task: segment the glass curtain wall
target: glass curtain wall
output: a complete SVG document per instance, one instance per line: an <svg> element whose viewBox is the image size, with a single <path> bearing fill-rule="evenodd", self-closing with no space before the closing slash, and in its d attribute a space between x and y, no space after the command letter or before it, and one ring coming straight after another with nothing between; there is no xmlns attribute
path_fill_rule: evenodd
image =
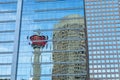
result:
<svg viewBox="0 0 120 80"><path fill-rule="evenodd" d="M17 1L18 0L0 0L0 80L10 80L11 74L11 73L12 57L14 49L13 50L14 46L15 30L16 15Z"/></svg>
<svg viewBox="0 0 120 80"><path fill-rule="evenodd" d="M87 80L87 58L86 54L87 54L86 38L84 20L84 5L83 0L23 0L22 20L21 30L20 37L19 56L18 64L17 79L18 80ZM47 37L46 45L44 47L40 47L36 48L39 49L38 51L39 57L36 58L39 62L35 62L35 56L36 47L35 46L31 46L32 44L31 39L30 41L30 36L35 35L39 35L35 33L40 33L39 38L41 35ZM35 69L35 65L39 67L39 68ZM36 74L35 71L35 70L38 70ZM37 75L38 72L39 75Z"/></svg>

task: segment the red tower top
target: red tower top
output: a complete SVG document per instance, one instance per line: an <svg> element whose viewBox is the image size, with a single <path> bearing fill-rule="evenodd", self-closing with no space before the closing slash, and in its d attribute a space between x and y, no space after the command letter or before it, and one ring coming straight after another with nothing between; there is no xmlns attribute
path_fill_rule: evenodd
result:
<svg viewBox="0 0 120 80"><path fill-rule="evenodd" d="M40 35L32 35L30 38L31 42L32 40L32 45L35 49L35 47L40 47L38 48L42 47L42 48L46 45L48 38L49 37L46 37L43 35L38 36Z"/></svg>

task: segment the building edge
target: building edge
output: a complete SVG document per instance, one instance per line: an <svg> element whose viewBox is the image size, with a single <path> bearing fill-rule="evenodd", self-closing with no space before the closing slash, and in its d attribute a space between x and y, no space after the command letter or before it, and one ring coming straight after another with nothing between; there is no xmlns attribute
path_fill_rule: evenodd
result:
<svg viewBox="0 0 120 80"><path fill-rule="evenodd" d="M88 73L87 78L86 80L90 80L89 67L89 54L88 45L88 41L87 28L86 15L86 11L85 0L83 0L84 12L84 22L85 28L86 40L85 39L86 43L86 47L87 51L86 49L87 53L86 55L87 57L87 64L88 68L87 66L87 73L88 71L87 75Z"/></svg>

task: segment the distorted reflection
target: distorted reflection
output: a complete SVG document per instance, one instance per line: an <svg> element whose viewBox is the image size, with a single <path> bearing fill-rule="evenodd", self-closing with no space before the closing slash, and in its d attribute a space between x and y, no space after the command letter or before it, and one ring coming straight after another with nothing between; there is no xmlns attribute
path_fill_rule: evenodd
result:
<svg viewBox="0 0 120 80"><path fill-rule="evenodd" d="M79 0L55 0L37 1L39 0L34 1L30 0L31 1L24 0L23 9L22 23L21 30L20 46L19 53L19 58L18 69L17 80L23 80L21 79L30 80L80 80L86 80L87 74L86 48L86 44L85 42L86 38L84 20L84 13L83 0L79 1ZM40 34L38 37L34 32L35 30L39 30ZM32 35L34 35L34 39L33 37L31 42L30 38ZM43 39L42 36L47 37L49 37L44 39ZM43 47L44 41L47 41ZM34 43L34 44L36 46L30 45ZM32 5L34 6L29 6Z"/></svg>

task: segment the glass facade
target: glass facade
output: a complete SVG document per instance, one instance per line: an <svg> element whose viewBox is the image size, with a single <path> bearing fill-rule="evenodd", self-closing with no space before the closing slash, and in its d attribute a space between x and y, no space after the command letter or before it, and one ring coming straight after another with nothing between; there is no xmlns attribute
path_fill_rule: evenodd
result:
<svg viewBox="0 0 120 80"><path fill-rule="evenodd" d="M86 30L84 14L84 1L82 0L4 0L0 0L0 26L2 27L0 30L0 79L4 79L19 80L88 80L88 66L87 55ZM38 44L32 45L34 43L29 39L33 35L39 35L39 40L41 36L45 36L45 39L47 36L47 40L42 40L47 42L45 46L37 45ZM37 40L36 43L42 43L38 40Z"/></svg>
<svg viewBox="0 0 120 80"><path fill-rule="evenodd" d="M16 17L17 5L17 1L15 0L0 0L0 80L10 80L11 74L11 70L12 62L13 54L12 54L14 51L14 41L15 35L14 37L15 33L15 29Z"/></svg>
<svg viewBox="0 0 120 80"><path fill-rule="evenodd" d="M120 80L120 18L119 14L120 16L119 10L120 12L120 1L118 0L85 0L86 13L86 17L88 37L89 56L89 63L90 77L91 79L89 80Z"/></svg>

